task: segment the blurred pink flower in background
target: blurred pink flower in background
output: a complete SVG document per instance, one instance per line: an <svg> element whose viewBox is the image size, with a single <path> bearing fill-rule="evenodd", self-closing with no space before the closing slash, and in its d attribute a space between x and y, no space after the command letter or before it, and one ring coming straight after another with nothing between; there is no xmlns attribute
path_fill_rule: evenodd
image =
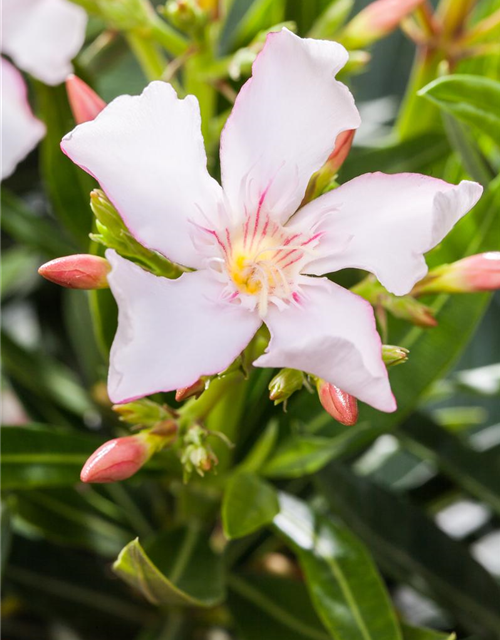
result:
<svg viewBox="0 0 500 640"><path fill-rule="evenodd" d="M2 0L2 37L0 45L1 52L9 56L18 68L47 84L52 85L61 83L72 70L71 60L79 51L84 41L87 21L86 11L66 0ZM1 127L2 149L2 159L1 180L13 173L17 165L38 143L45 134L45 126L33 116L27 97L27 88L21 74L8 62L2 58L1 63L2 105L3 109Z"/></svg>
<svg viewBox="0 0 500 640"><path fill-rule="evenodd" d="M20 161L35 147L45 134L45 125L33 115L27 99L27 87L22 76L16 68L5 59L0 58L1 79L2 87L2 102L1 145L2 149L1 162L1 178L3 179L11 175Z"/></svg>

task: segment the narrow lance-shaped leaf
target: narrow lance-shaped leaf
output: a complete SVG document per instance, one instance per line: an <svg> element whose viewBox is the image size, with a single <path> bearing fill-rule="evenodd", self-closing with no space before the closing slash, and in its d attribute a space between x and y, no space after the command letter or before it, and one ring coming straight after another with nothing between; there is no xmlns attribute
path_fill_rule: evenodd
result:
<svg viewBox="0 0 500 640"><path fill-rule="evenodd" d="M438 105L442 109L464 122L472 125L500 144L500 82L476 75L455 74L437 79L420 90L419 94Z"/></svg>
<svg viewBox="0 0 500 640"><path fill-rule="evenodd" d="M80 471L87 458L100 445L100 439L53 426L32 424L23 426L2 427L2 449L0 459L2 463L2 484L4 489L22 489L70 485L79 482Z"/></svg>
<svg viewBox="0 0 500 640"><path fill-rule="evenodd" d="M319 473L319 484L325 496L334 508L370 548L379 564L397 579L421 589L424 583L437 599L453 612L466 628L473 632L478 629L488 629L496 634L500 628L500 587L489 573L471 557L466 547L446 535L420 510L363 478L357 477L345 466L339 463L332 463Z"/></svg>
<svg viewBox="0 0 500 640"><path fill-rule="evenodd" d="M280 512L274 520L275 527L288 541L297 555L305 575L308 588L314 605L324 624L336 640L401 640L401 633L385 587L369 554L363 545L345 526L329 517L318 514L305 503L291 495L280 493Z"/></svg>
<svg viewBox="0 0 500 640"><path fill-rule="evenodd" d="M404 423L398 433L410 449L425 460L432 460L441 470L474 496L492 506L500 514L500 476L497 469L493 465L487 464L484 454L476 451L461 442L459 438L444 429L422 414L417 414Z"/></svg>

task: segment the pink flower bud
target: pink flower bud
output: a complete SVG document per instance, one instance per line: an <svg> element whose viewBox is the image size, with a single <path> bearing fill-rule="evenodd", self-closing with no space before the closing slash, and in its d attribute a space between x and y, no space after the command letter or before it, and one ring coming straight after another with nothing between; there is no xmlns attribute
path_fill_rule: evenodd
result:
<svg viewBox="0 0 500 640"><path fill-rule="evenodd" d="M45 278L50 281L64 287L76 289L102 289L108 287L107 276L110 270L110 265L106 259L96 256L88 254L76 254L55 259L43 265L39 268L38 273Z"/></svg>
<svg viewBox="0 0 500 640"><path fill-rule="evenodd" d="M193 397L198 398L205 390L206 386L205 379L201 378L188 387L181 388L177 389L175 397L176 401L180 402L189 398Z"/></svg>
<svg viewBox="0 0 500 640"><path fill-rule="evenodd" d="M86 83L76 76L72 74L66 79L66 89L70 106L75 120L77 124L81 124L85 122L93 120L104 108L106 104Z"/></svg>
<svg viewBox="0 0 500 640"><path fill-rule="evenodd" d="M337 136L334 150L329 157L327 161L328 167L332 174L337 173L346 159L350 151L356 130L347 130L342 132Z"/></svg>
<svg viewBox="0 0 500 640"><path fill-rule="evenodd" d="M358 407L356 398L338 388L334 385L320 379L317 384L318 396L323 407L333 418L342 424L347 426L351 426L355 425L358 419Z"/></svg>
<svg viewBox="0 0 500 640"><path fill-rule="evenodd" d="M442 293L462 293L488 291L492 291L500 288L500 252L488 252L467 257L454 263L440 266L433 270L420 282L414 287L413 295L420 295Z"/></svg>
<svg viewBox="0 0 500 640"><path fill-rule="evenodd" d="M151 456L153 449L145 438L141 434L114 439L103 444L92 454L83 467L80 477L84 483L109 483L127 479L136 473Z"/></svg>
<svg viewBox="0 0 500 640"><path fill-rule="evenodd" d="M423 0L377 0L370 4L356 15L347 25L342 35L342 43L351 48L358 48L366 46L378 40L392 32L401 22L405 18L425 1Z"/></svg>

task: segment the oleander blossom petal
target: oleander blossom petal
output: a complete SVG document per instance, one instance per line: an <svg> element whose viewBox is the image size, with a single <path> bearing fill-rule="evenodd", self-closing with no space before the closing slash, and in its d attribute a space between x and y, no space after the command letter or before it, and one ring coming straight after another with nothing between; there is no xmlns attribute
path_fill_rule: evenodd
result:
<svg viewBox="0 0 500 640"><path fill-rule="evenodd" d="M87 20L86 11L67 0L3 0L2 13L3 24L2 29L2 51L11 57L17 66L48 85L60 84L73 69L71 61L77 54L84 42Z"/></svg>
<svg viewBox="0 0 500 640"><path fill-rule="evenodd" d="M267 350L254 364L261 367L286 367L307 372L380 410L390 412L396 409L370 304L325 278L312 277L351 265L373 271L392 292L405 294L426 271L424 256L478 200L482 187L466 181L457 186L430 178L408 174L361 176L297 211L312 173L321 167L333 151L338 133L359 126L359 116L349 91L333 77L348 59L341 44L300 39L286 30L271 34L254 65L252 78L244 85L221 139L222 189L207 173L197 100L191 96L181 101L167 83L153 82L140 97L122 96L107 106L95 120L81 125L63 139L62 148L71 159L97 178L136 238L146 246L193 270L174 280L157 277L111 251L106 252L112 267L108 280L119 307L118 331L112 348L108 387L111 398L116 404L156 392L189 387L201 377L221 372L241 353L263 322L272 334Z"/></svg>
<svg viewBox="0 0 500 640"><path fill-rule="evenodd" d="M2 109L1 132L2 145L1 166L1 180L11 175L20 161L24 159L35 147L45 134L45 125L33 115L27 99L27 88L21 75L14 66L4 59L0 57L0 65L2 82Z"/></svg>

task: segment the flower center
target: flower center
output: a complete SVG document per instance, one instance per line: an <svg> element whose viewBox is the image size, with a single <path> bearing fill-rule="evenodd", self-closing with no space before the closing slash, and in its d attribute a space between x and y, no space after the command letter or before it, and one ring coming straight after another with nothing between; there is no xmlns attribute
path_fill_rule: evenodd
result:
<svg viewBox="0 0 500 640"><path fill-rule="evenodd" d="M199 250L204 252L209 256L208 263L217 274L218 278L227 283L223 296L230 302L238 302L250 310L257 308L261 317L265 317L270 302L281 307L299 299L299 291L298 277L320 240L322 232L301 233L281 225L273 220L269 215L258 210L254 215L247 216L244 222L216 230L200 226L205 242L199 244Z"/></svg>

